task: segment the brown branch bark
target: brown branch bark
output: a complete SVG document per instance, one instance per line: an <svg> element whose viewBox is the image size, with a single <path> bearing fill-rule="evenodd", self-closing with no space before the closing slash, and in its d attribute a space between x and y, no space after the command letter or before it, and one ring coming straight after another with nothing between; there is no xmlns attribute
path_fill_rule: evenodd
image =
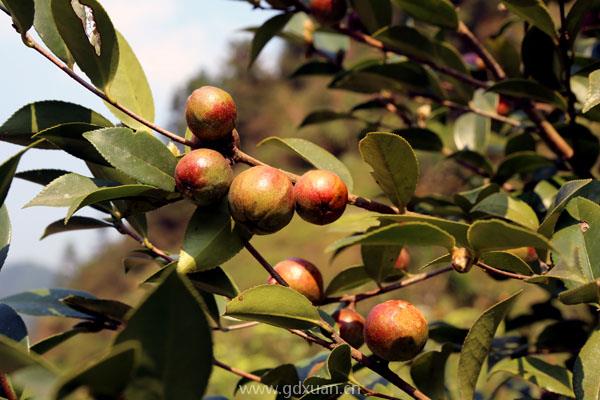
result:
<svg viewBox="0 0 600 400"><path fill-rule="evenodd" d="M288 287L288 284L281 276L250 242L248 240L243 244L248 251L259 263L270 275L273 278L277 281L280 285Z"/></svg>
<svg viewBox="0 0 600 400"><path fill-rule="evenodd" d="M513 279L522 280L528 279L531 277L529 276L510 272L501 270L486 264L480 261L475 264L475 265L486 271L509 278Z"/></svg>

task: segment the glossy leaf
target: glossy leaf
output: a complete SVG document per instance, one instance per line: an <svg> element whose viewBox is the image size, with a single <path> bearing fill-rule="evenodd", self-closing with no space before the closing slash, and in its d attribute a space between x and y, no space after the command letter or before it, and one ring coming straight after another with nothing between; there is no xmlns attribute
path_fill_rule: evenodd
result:
<svg viewBox="0 0 600 400"><path fill-rule="evenodd" d="M349 191L353 191L353 179L351 174L347 167L338 159L328 151L313 143L304 139L296 138L285 138L271 137L262 141L259 145L271 143L284 147L292 151L305 160L317 168L327 170L335 173L344 181Z"/></svg>
<svg viewBox="0 0 600 400"><path fill-rule="evenodd" d="M59 124L36 133L33 137L37 139L45 139L58 148L72 155L85 161L89 161L97 164L108 165L104 159L91 143L88 142L83 136L84 133L102 128L102 126L85 123L73 122L71 123Z"/></svg>
<svg viewBox="0 0 600 400"><path fill-rule="evenodd" d="M128 384L139 361L141 354L140 344L135 341L128 341L112 348L109 354L81 369L77 369L63 377L57 385L56 393L54 399L60 399L64 398L80 387L86 387L93 397L103 397L114 398L120 396Z"/></svg>
<svg viewBox="0 0 600 400"><path fill-rule="evenodd" d="M55 234L79 230L86 230L112 227L112 225L106 222L92 218L77 216L73 216L66 225L63 219L61 219L54 222L47 226L40 240Z"/></svg>
<svg viewBox="0 0 600 400"><path fill-rule="evenodd" d="M127 342L133 340L141 343L145 368L140 368L136 374L133 382L139 385L154 380L160 385L162 394L166 399L202 398L211 373L213 356L211 331L205 317L199 300L188 282L172 268L160 285L153 290L130 316L126 328L116 337L115 344ZM151 390L150 386L144 390Z"/></svg>
<svg viewBox="0 0 600 400"><path fill-rule="evenodd" d="M325 295L330 296L344 294L351 290L361 286L372 281L370 277L363 266L354 267L348 268L342 271L333 278L325 290Z"/></svg>
<svg viewBox="0 0 600 400"><path fill-rule="evenodd" d="M562 109L566 109L566 101L560 94L534 81L520 78L510 78L495 84L487 90L489 90L504 95L519 98L527 98L538 101L552 104Z"/></svg>
<svg viewBox="0 0 600 400"><path fill-rule="evenodd" d="M74 295L70 295L60 300L60 301L72 309L97 318L123 322L126 316L131 310L131 306L116 300L110 300L98 299Z"/></svg>
<svg viewBox="0 0 600 400"><path fill-rule="evenodd" d="M346 120L356 120L356 117L349 113L342 113L329 110L318 110L312 112L306 116L300 124L300 128L312 125L326 123L335 121ZM280 138L272 137L265 140L274 140Z"/></svg>
<svg viewBox="0 0 600 400"><path fill-rule="evenodd" d="M404 128L392 131L406 140L413 149L427 151L441 151L443 148L443 143L439 136L431 130L420 128Z"/></svg>
<svg viewBox="0 0 600 400"><path fill-rule="evenodd" d="M521 258L511 253L505 252L495 251L493 252L489 252L482 254L481 259L487 264L501 270L526 275L533 275L534 273L530 266Z"/></svg>
<svg viewBox="0 0 600 400"><path fill-rule="evenodd" d="M12 232L12 228L8 212L6 206L2 205L0 208L0 270L2 267L7 257L11 241Z"/></svg>
<svg viewBox="0 0 600 400"><path fill-rule="evenodd" d="M51 5L52 0L34 0L35 6L34 28L46 46L60 59L70 68L72 68L75 61L63 40L57 28L52 14Z"/></svg>
<svg viewBox="0 0 600 400"><path fill-rule="evenodd" d="M556 37L557 35L556 29L548 8L542 0L502 0L502 2L510 11L529 23L540 29L552 37Z"/></svg>
<svg viewBox="0 0 600 400"><path fill-rule="evenodd" d="M124 172L141 183L154 186L167 191L174 191L175 181L173 177L177 159L162 142L151 134L144 131L134 132L126 128L108 128L85 133L84 137L91 142L107 161L116 168Z"/></svg>
<svg viewBox="0 0 600 400"><path fill-rule="evenodd" d="M475 170L477 174L484 176L489 176L493 174L493 168L489 160L485 156L480 153L468 150L461 150L452 154L447 158L453 159L460 165L470 170L471 169Z"/></svg>
<svg viewBox="0 0 600 400"><path fill-rule="evenodd" d="M394 3L405 12L416 19L438 26L454 30L458 27L458 16L452 3L447 0L393 0Z"/></svg>
<svg viewBox="0 0 600 400"><path fill-rule="evenodd" d="M489 220L479 220L472 224L468 231L468 237L470 245L478 253L490 251L512 249L522 247L532 247L542 249L547 249L551 248L549 241L541 235L533 231L495 219Z"/></svg>
<svg viewBox="0 0 600 400"><path fill-rule="evenodd" d="M506 157L498 167L494 181L499 184L504 183L516 174L531 173L544 169L549 169L554 168L554 163L550 160L534 152L517 152Z"/></svg>
<svg viewBox="0 0 600 400"><path fill-rule="evenodd" d="M504 318L518 296L522 292L517 293L487 309L476 321L471 328L468 333L463 344L459 360L458 377L459 387L462 399L473 399L475 394L475 387L483 364L491 348L492 342L499 324Z"/></svg>
<svg viewBox="0 0 600 400"><path fill-rule="evenodd" d="M6 198L14 177L21 158L23 154L31 148L41 143L41 141L36 141L24 149L21 150L16 154L1 164L0 165L0 206L3 205Z"/></svg>
<svg viewBox="0 0 600 400"><path fill-rule="evenodd" d="M600 70L597 70L589 74L588 89L582 111L584 114L596 107L600 102Z"/></svg>
<svg viewBox="0 0 600 400"><path fill-rule="evenodd" d="M352 6L358 15L361 21L368 30L368 31L372 33L385 26L390 25L392 14L392 10L390 0L371 0L367 2L359 0L352 0Z"/></svg>
<svg viewBox="0 0 600 400"><path fill-rule="evenodd" d="M517 376L530 382L547 391L560 395L570 397L574 397L573 389L571 384L572 374L568 369L560 366L551 364L539 358L528 356L512 359L505 359L501 361L492 368L489 373L490 376L495 373L502 372Z"/></svg>
<svg viewBox="0 0 600 400"><path fill-rule="evenodd" d="M473 206L481 201L487 197L499 191L499 186L495 184L485 184L479 187L466 191L457 193L454 195L454 199L455 203L459 206L465 211L470 211Z"/></svg>
<svg viewBox="0 0 600 400"><path fill-rule="evenodd" d="M34 4L33 0L3 0L4 4L10 13L10 14L17 29L21 35L25 35L28 30L32 27L34 19Z"/></svg>
<svg viewBox="0 0 600 400"><path fill-rule="evenodd" d="M403 208L407 205L414 193L419 175L419 168L417 159L414 152L407 141L396 135L388 133L369 133L365 138L360 141L359 146L360 152L363 160L371 166L373 170L372 175L378 184L388 197L396 206Z"/></svg>
<svg viewBox="0 0 600 400"><path fill-rule="evenodd" d="M239 290L235 283L226 271L225 272L220 266L209 270L190 273L187 276L196 288L211 293L231 298L235 297L239 294Z"/></svg>
<svg viewBox="0 0 600 400"><path fill-rule="evenodd" d="M256 30L252 43L250 53L249 67L251 67L265 46L272 38L283 30L293 15L292 13L282 13L284 14L279 14L266 21L263 25Z"/></svg>
<svg viewBox="0 0 600 400"><path fill-rule="evenodd" d="M155 110L152 92L143 68L132 49L121 33L116 31L119 51L119 58L115 76L106 88L107 95L113 100L150 122L154 122ZM136 130L144 130L148 129L147 127L136 120L105 102L111 112L128 126Z"/></svg>
<svg viewBox="0 0 600 400"><path fill-rule="evenodd" d="M561 68L559 51L555 39L534 26L527 30L521 46L521 56L523 61L524 75L532 78L543 85L551 89L560 89L560 80Z"/></svg>
<svg viewBox="0 0 600 400"><path fill-rule="evenodd" d="M340 68L335 64L330 62L314 61L310 61L298 67L291 75L290 78L295 78L307 76L322 75L331 75L339 72Z"/></svg>
<svg viewBox="0 0 600 400"><path fill-rule="evenodd" d="M485 118L473 113L466 113L458 117L454 125L454 140L458 150L484 151L487 145L489 138L491 126L491 122L489 118Z"/></svg>
<svg viewBox="0 0 600 400"><path fill-rule="evenodd" d="M245 240L249 240L250 234L233 222L229 214L226 201L216 206L198 208L189 221L177 268L181 272L186 273L214 268L233 257L243 248Z"/></svg>
<svg viewBox="0 0 600 400"><path fill-rule="evenodd" d="M539 226L539 221L536 214L528 204L521 200L512 198L507 194L502 192L493 194L485 198L471 209L471 213L482 213L489 215L503 218L511 221L533 230L537 230Z"/></svg>
<svg viewBox="0 0 600 400"><path fill-rule="evenodd" d="M101 5L95 0L80 0L81 4L88 7L91 13L85 12L80 17L69 0L52 0L51 4L53 17L61 37L77 64L97 87L104 90L114 77L119 61L119 49L115 30L109 17ZM93 18L95 29L87 34L86 29L88 18Z"/></svg>
<svg viewBox="0 0 600 400"><path fill-rule="evenodd" d="M24 146L31 144L34 140L30 138L38 132L51 127L65 123L74 122L86 123L108 127L112 126L112 123L101 115L87 108L71 103L59 101L42 101L29 104L21 108L12 115L0 128L0 140ZM53 145L47 144L42 148L54 148Z"/></svg>
<svg viewBox="0 0 600 400"><path fill-rule="evenodd" d="M458 245L463 246L467 246L468 242L467 237L467 232L469 228L469 225L465 223L421 214L412 214L409 213L400 215L384 214L375 214L382 221L392 221L400 223L411 222L421 222L436 226L454 237Z"/></svg>
<svg viewBox="0 0 600 400"><path fill-rule="evenodd" d="M591 334L577 356L573 370L573 385L575 393L577 399L594 400L600 399L600 374L596 373L598 370L600 359L600 328L597 327Z"/></svg>
<svg viewBox="0 0 600 400"><path fill-rule="evenodd" d="M388 47L408 56L416 57L422 60L431 60L435 52L433 43L429 38L415 29L404 25L398 26L387 27L377 32L374 36L381 41ZM409 0L406 3L413 3L413 1Z"/></svg>
<svg viewBox="0 0 600 400"><path fill-rule="evenodd" d="M356 244L373 245L390 245L403 246L407 245L424 246L435 246L444 248L451 250L455 245L455 240L450 234L435 226L427 223L419 222L406 222L401 224L394 224L373 230L366 233L352 236L338 240L327 247L326 251L330 252L337 251Z"/></svg>
<svg viewBox="0 0 600 400"><path fill-rule="evenodd" d="M52 367L48 364L40 357L34 354L30 354L22 345L4 336L0 335L0 373L4 373L9 374L24 368L35 366L39 366L46 370L52 370Z"/></svg>
<svg viewBox="0 0 600 400"><path fill-rule="evenodd" d="M17 342L27 341L28 335L27 327L21 317L8 305L0 303L0 335L8 338Z"/></svg>
<svg viewBox="0 0 600 400"><path fill-rule="evenodd" d="M363 245L361 248L361 254L364 268L368 275L374 280L379 283L383 282L386 277L390 275L394 268L402 247L398 246L375 246Z"/></svg>
<svg viewBox="0 0 600 400"><path fill-rule="evenodd" d="M444 344L440 351L428 351L417 356L412 362L410 370L411 377L415 383L417 387L427 395L433 399L441 399L446 397L445 390L445 369L448 358L452 352L452 344Z"/></svg>
<svg viewBox="0 0 600 400"><path fill-rule="evenodd" d="M576 180L570 181L562 185L560 189L556 195L552 204L549 208L545 218L537 231L547 237L552 235L555 225L561 213L567 205L570 199L581 189L592 181L588 179L583 180Z"/></svg>
<svg viewBox="0 0 600 400"><path fill-rule="evenodd" d="M291 329L307 329L320 326L320 316L317 310L306 297L292 289L278 285L259 285L243 292L227 304L225 315L244 320L257 321L280 327Z"/></svg>
<svg viewBox="0 0 600 400"><path fill-rule="evenodd" d="M55 334L47 337L34 344L30 347L30 351L37 354L42 355L48 352L73 337L81 333L90 332L95 332L95 329L91 330L81 327L79 323L72 329Z"/></svg>
<svg viewBox="0 0 600 400"><path fill-rule="evenodd" d="M71 172L63 170L55 169L39 169L37 170L31 170L19 172L14 176L17 178L22 179L29 182L35 183L39 185L45 186L49 184L56 179Z"/></svg>
<svg viewBox="0 0 600 400"><path fill-rule="evenodd" d="M94 298L94 296L86 292L69 289L40 289L20 293L0 299L0 302L8 305L20 313L33 316L51 316L84 319L94 319L91 315L86 314L76 311L62 303L61 299L68 297L66 296L74 295L87 298Z"/></svg>
<svg viewBox="0 0 600 400"><path fill-rule="evenodd" d="M569 37L572 42L576 39L580 29L582 21L584 20L586 13L594 8L595 4L593 1L591 2L587 0L576 0L573 4L567 15L566 20L566 28L569 33Z"/></svg>

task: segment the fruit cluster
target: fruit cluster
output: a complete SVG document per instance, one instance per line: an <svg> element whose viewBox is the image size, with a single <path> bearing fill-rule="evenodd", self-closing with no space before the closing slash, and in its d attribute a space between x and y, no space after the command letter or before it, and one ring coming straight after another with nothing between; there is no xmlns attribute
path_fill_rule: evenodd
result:
<svg viewBox="0 0 600 400"><path fill-rule="evenodd" d="M287 225L292 218L295 210L301 218L311 223L321 225L333 222L343 214L348 200L348 191L344 182L334 173L323 170L311 170L296 180L295 186L289 176L278 169L266 166L255 166L233 177L232 162L219 152L235 141L235 126L237 111L234 101L228 93L218 88L206 86L194 91L187 101L185 114L188 126L194 137L192 142L199 147L182 157L176 168L175 177L178 190L202 207L217 203L227 194L230 211L234 220L243 225L254 234L270 234L278 231Z"/></svg>
<svg viewBox="0 0 600 400"><path fill-rule="evenodd" d="M194 137L192 141L196 148L181 158L175 170L175 178L178 190L200 206L208 206L219 202L227 195L230 212L233 219L255 234L270 234L278 231L287 225L292 218L295 210L301 218L313 224L322 225L334 222L344 213L348 199L348 190L343 181L334 173L323 170L310 170L294 182L284 171L267 166L250 167L234 178L231 159L223 155L224 150L231 146L237 146L235 132L237 109L232 97L226 92L218 88L206 86L194 91L187 101L185 114L188 126ZM356 349L366 342L373 353L385 360L396 361L411 359L422 350L428 337L427 323L421 312L408 302L400 300L391 300L373 307L366 320L352 308L346 308L336 311L334 317L339 326L340 336ZM315 304L319 304L324 296L322 275L316 266L304 259L290 258L275 265L274 269L291 288L299 292ZM404 248L396 263L396 268L405 271L410 261L409 253ZM277 284L274 278L270 278L269 283Z"/></svg>

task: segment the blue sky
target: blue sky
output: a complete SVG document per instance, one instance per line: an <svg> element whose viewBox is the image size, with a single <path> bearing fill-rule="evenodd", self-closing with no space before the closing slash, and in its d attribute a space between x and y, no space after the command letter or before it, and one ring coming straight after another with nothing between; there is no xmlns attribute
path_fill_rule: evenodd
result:
<svg viewBox="0 0 600 400"><path fill-rule="evenodd" d="M197 71L204 69L214 73L222 66L228 41L249 36L241 28L261 24L270 14L251 8L246 2L231 0L100 0L112 19L114 25L128 40L144 67L154 94L157 122L164 124L169 118L169 107L172 93ZM11 26L10 19L3 14L0 17L0 50L2 85L0 97L0 121L4 121L20 107L34 101L53 99L74 102L94 109L109 117L113 118L101 102L36 53L23 45ZM15 180L6 202L13 225L13 239L7 264L26 261L31 261L49 268L59 269L66 246L72 242L80 258L85 259L107 240L115 240L119 235L107 231L102 237L96 232L81 232L62 234L38 241L46 225L64 216L66 210L53 208L21 208L41 189L37 185ZM23 158L19 170L46 168L60 168L86 174L84 164L65 154L52 151L31 151ZM0 141L0 160L5 160L20 148ZM267 54L277 52L277 46L270 45L261 59L275 59ZM90 211L84 210L80 215L95 215Z"/></svg>

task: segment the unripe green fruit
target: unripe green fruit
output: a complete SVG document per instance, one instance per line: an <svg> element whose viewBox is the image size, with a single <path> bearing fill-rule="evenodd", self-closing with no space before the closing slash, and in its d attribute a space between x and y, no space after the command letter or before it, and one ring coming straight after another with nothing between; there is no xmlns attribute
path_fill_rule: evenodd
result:
<svg viewBox="0 0 600 400"><path fill-rule="evenodd" d="M332 24L340 21L345 16L347 9L346 0L311 0L309 5L312 15L320 22L328 24Z"/></svg>
<svg viewBox="0 0 600 400"><path fill-rule="evenodd" d="M344 212L348 198L348 191L346 185L336 174L323 170L312 170L301 176L296 183L294 189L294 194L296 202L296 211L300 217L309 222L319 225L327 224L336 221Z"/></svg>
<svg viewBox="0 0 600 400"><path fill-rule="evenodd" d="M428 325L422 313L410 303L402 300L389 300L374 307L367 316L364 329L365 343L374 354L387 361L405 361L414 358L424 347L428 338Z"/></svg>
<svg viewBox="0 0 600 400"><path fill-rule="evenodd" d="M228 198L231 215L238 222L244 225L252 232L256 234L268 234L276 232L283 228L291 221L294 211L294 199L292 182L284 173L277 169L265 166L255 166L241 173L232 182L229 193Z"/></svg>
<svg viewBox="0 0 600 400"><path fill-rule="evenodd" d="M204 86L193 91L186 103L185 115L188 126L194 135L201 141L216 141L226 139L235 127L237 112L236 104L228 93L221 89L210 86Z"/></svg>
<svg viewBox="0 0 600 400"><path fill-rule="evenodd" d="M302 294L314 303L318 303L323 298L323 279L321 274L315 265L306 260L299 258L289 258L276 264L274 268L284 280L288 283L289 287L297 291ZM277 284L276 280L272 277L267 281L271 284Z"/></svg>
<svg viewBox="0 0 600 400"><path fill-rule="evenodd" d="M364 327L365 321L364 317L354 310L349 308L345 308L334 313L333 317L339 326L340 337L350 344L354 348L358 348L362 346L364 342Z"/></svg>
<svg viewBox="0 0 600 400"><path fill-rule="evenodd" d="M209 149L198 149L192 151L181 158L176 167L175 172L175 178L177 189L198 204L202 206L213 204L217 202L226 195L233 180L233 171L228 161L219 152Z"/></svg>

